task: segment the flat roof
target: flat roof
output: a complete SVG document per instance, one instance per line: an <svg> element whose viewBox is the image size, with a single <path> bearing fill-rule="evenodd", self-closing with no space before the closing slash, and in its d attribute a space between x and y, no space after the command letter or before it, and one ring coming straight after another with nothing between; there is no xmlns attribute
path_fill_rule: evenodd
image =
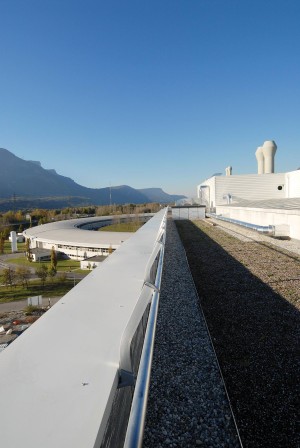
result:
<svg viewBox="0 0 300 448"><path fill-rule="evenodd" d="M90 262L102 262L106 260L107 260L107 256L100 255L96 255L91 257L86 258L83 260L81 261Z"/></svg>
<svg viewBox="0 0 300 448"><path fill-rule="evenodd" d="M102 217L82 218L62 221L58 221L41 225L27 229L23 233L25 237L39 241L43 241L52 244L59 244L82 247L88 246L97 248L103 245L119 245L126 240L130 238L133 234L132 232L121 232L97 231L82 229L81 226L89 224L98 223L105 221L110 221L121 216L104 216ZM138 217L150 217L154 214L142 214Z"/></svg>

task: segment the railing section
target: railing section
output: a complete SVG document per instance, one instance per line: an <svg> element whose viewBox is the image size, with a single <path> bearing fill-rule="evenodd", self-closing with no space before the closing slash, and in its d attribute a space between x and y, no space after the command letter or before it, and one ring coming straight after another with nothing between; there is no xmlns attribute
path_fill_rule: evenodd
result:
<svg viewBox="0 0 300 448"><path fill-rule="evenodd" d="M129 447L141 446L151 366L165 239L167 208L155 215L100 266L93 271L0 354L0 369L1 373L0 392L1 399L0 422L1 445L10 448L25 446L49 448L92 448L124 446Z"/></svg>

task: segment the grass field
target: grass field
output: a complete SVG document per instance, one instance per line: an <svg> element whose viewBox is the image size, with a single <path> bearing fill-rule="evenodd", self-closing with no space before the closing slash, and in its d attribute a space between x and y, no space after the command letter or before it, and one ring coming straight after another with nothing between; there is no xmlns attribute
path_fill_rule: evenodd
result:
<svg viewBox="0 0 300 448"><path fill-rule="evenodd" d="M39 279L29 281L28 285L28 289L18 285L13 287L5 286L0 286L0 303L22 300L35 295L45 295L50 298L58 296L62 296L68 292L74 285L74 278L68 278L63 281L57 275L53 280L47 279L44 288ZM80 269L80 262L72 260L58 260L57 267L57 271L62 273L64 272L67 274L74 271L78 274L88 275L89 271ZM9 263L13 263L19 266L24 266L36 269L42 264L49 267L51 262L34 263L27 260L24 255L16 258L8 259ZM0 282L3 271L3 269L0 269ZM79 278L75 278L76 285L81 279Z"/></svg>
<svg viewBox="0 0 300 448"><path fill-rule="evenodd" d="M129 222L125 223L118 223L103 227L100 228L99 231L103 231L122 232L136 232L139 228L143 226L144 223L140 222Z"/></svg>
<svg viewBox="0 0 300 448"><path fill-rule="evenodd" d="M11 287L3 286L0 287L0 303L10 302L14 301L23 300L29 297L38 295L42 295L50 298L64 295L70 290L74 287L74 279L67 279L63 282L56 278L53 282L47 281L44 287L41 284L40 280L36 280L29 282L28 289L21 286L15 286Z"/></svg>
<svg viewBox="0 0 300 448"><path fill-rule="evenodd" d="M8 254L12 253L11 250L11 242L7 240L4 244L4 254ZM24 253L25 251L25 243L18 243L17 246L17 251L21 253Z"/></svg>
<svg viewBox="0 0 300 448"><path fill-rule="evenodd" d="M85 273L87 272L79 269L80 267L80 261L70 260L66 259L68 260L58 260L57 265L57 271L60 272L67 272L72 271L76 268L76 272ZM30 262L23 256L24 257L19 257L11 259L9 259L9 263L13 263L19 265L35 268L38 268L40 264L46 265L48 268L51 264L50 261L44 261L40 263L36 262Z"/></svg>

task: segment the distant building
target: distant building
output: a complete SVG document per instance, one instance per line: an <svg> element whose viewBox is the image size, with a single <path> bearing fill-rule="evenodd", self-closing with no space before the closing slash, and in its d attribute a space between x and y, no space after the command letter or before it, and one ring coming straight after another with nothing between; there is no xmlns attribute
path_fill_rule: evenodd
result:
<svg viewBox="0 0 300 448"><path fill-rule="evenodd" d="M207 179L197 186L197 195L199 203L206 206L206 210L229 218L241 220L260 225L274 225L286 235L300 240L300 170L283 173L275 173L275 155L277 147L274 141L267 141L256 150L257 166L257 174L239 175L232 175L232 168L227 166L225 176L218 174Z"/></svg>
<svg viewBox="0 0 300 448"><path fill-rule="evenodd" d="M30 228L23 232L25 239L29 239L32 253L34 258L33 261L37 261L41 259L47 259L52 248L66 258L80 261L95 256L106 256L115 250L125 241L132 236L132 232L109 232L103 231L99 232L95 230L101 227L111 224L114 217L109 217L89 217L78 219L54 222ZM139 220L146 221L154 215L152 214L140 214ZM129 219L131 217L123 217L123 220ZM122 219L119 215L118 219Z"/></svg>
<svg viewBox="0 0 300 448"><path fill-rule="evenodd" d="M16 242L24 242L25 240L25 239L22 233L17 233L16 236ZM10 243L12 241L12 237L10 234L9 239Z"/></svg>
<svg viewBox="0 0 300 448"><path fill-rule="evenodd" d="M106 259L106 256L92 256L94 257L87 258L81 261L80 264L80 268L84 270L86 269L89 270L95 269L98 266Z"/></svg>
<svg viewBox="0 0 300 448"><path fill-rule="evenodd" d="M175 220L194 220L205 219L205 206L201 205L189 205L185 204L183 205L176 205L171 207L172 213L172 218Z"/></svg>
<svg viewBox="0 0 300 448"><path fill-rule="evenodd" d="M51 259L51 250L49 249L41 249L36 247L31 249L31 259L33 262L46 261L50 261Z"/></svg>

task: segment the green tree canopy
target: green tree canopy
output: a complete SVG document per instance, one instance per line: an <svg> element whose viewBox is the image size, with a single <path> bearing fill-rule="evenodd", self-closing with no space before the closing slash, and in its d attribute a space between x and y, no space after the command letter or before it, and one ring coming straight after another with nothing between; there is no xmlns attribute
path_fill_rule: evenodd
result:
<svg viewBox="0 0 300 448"><path fill-rule="evenodd" d="M31 272L29 268L24 266L19 266L16 270L16 276L18 281L22 286L27 288L28 290L28 281L30 277L31 273Z"/></svg>
<svg viewBox="0 0 300 448"><path fill-rule="evenodd" d="M2 281L6 286L10 286L11 287L15 285L16 281L16 276L15 271L14 271L10 268L5 268L2 273Z"/></svg>
<svg viewBox="0 0 300 448"><path fill-rule="evenodd" d="M43 264L36 269L36 274L40 279L43 286L44 287L48 274L48 270L47 265Z"/></svg>

